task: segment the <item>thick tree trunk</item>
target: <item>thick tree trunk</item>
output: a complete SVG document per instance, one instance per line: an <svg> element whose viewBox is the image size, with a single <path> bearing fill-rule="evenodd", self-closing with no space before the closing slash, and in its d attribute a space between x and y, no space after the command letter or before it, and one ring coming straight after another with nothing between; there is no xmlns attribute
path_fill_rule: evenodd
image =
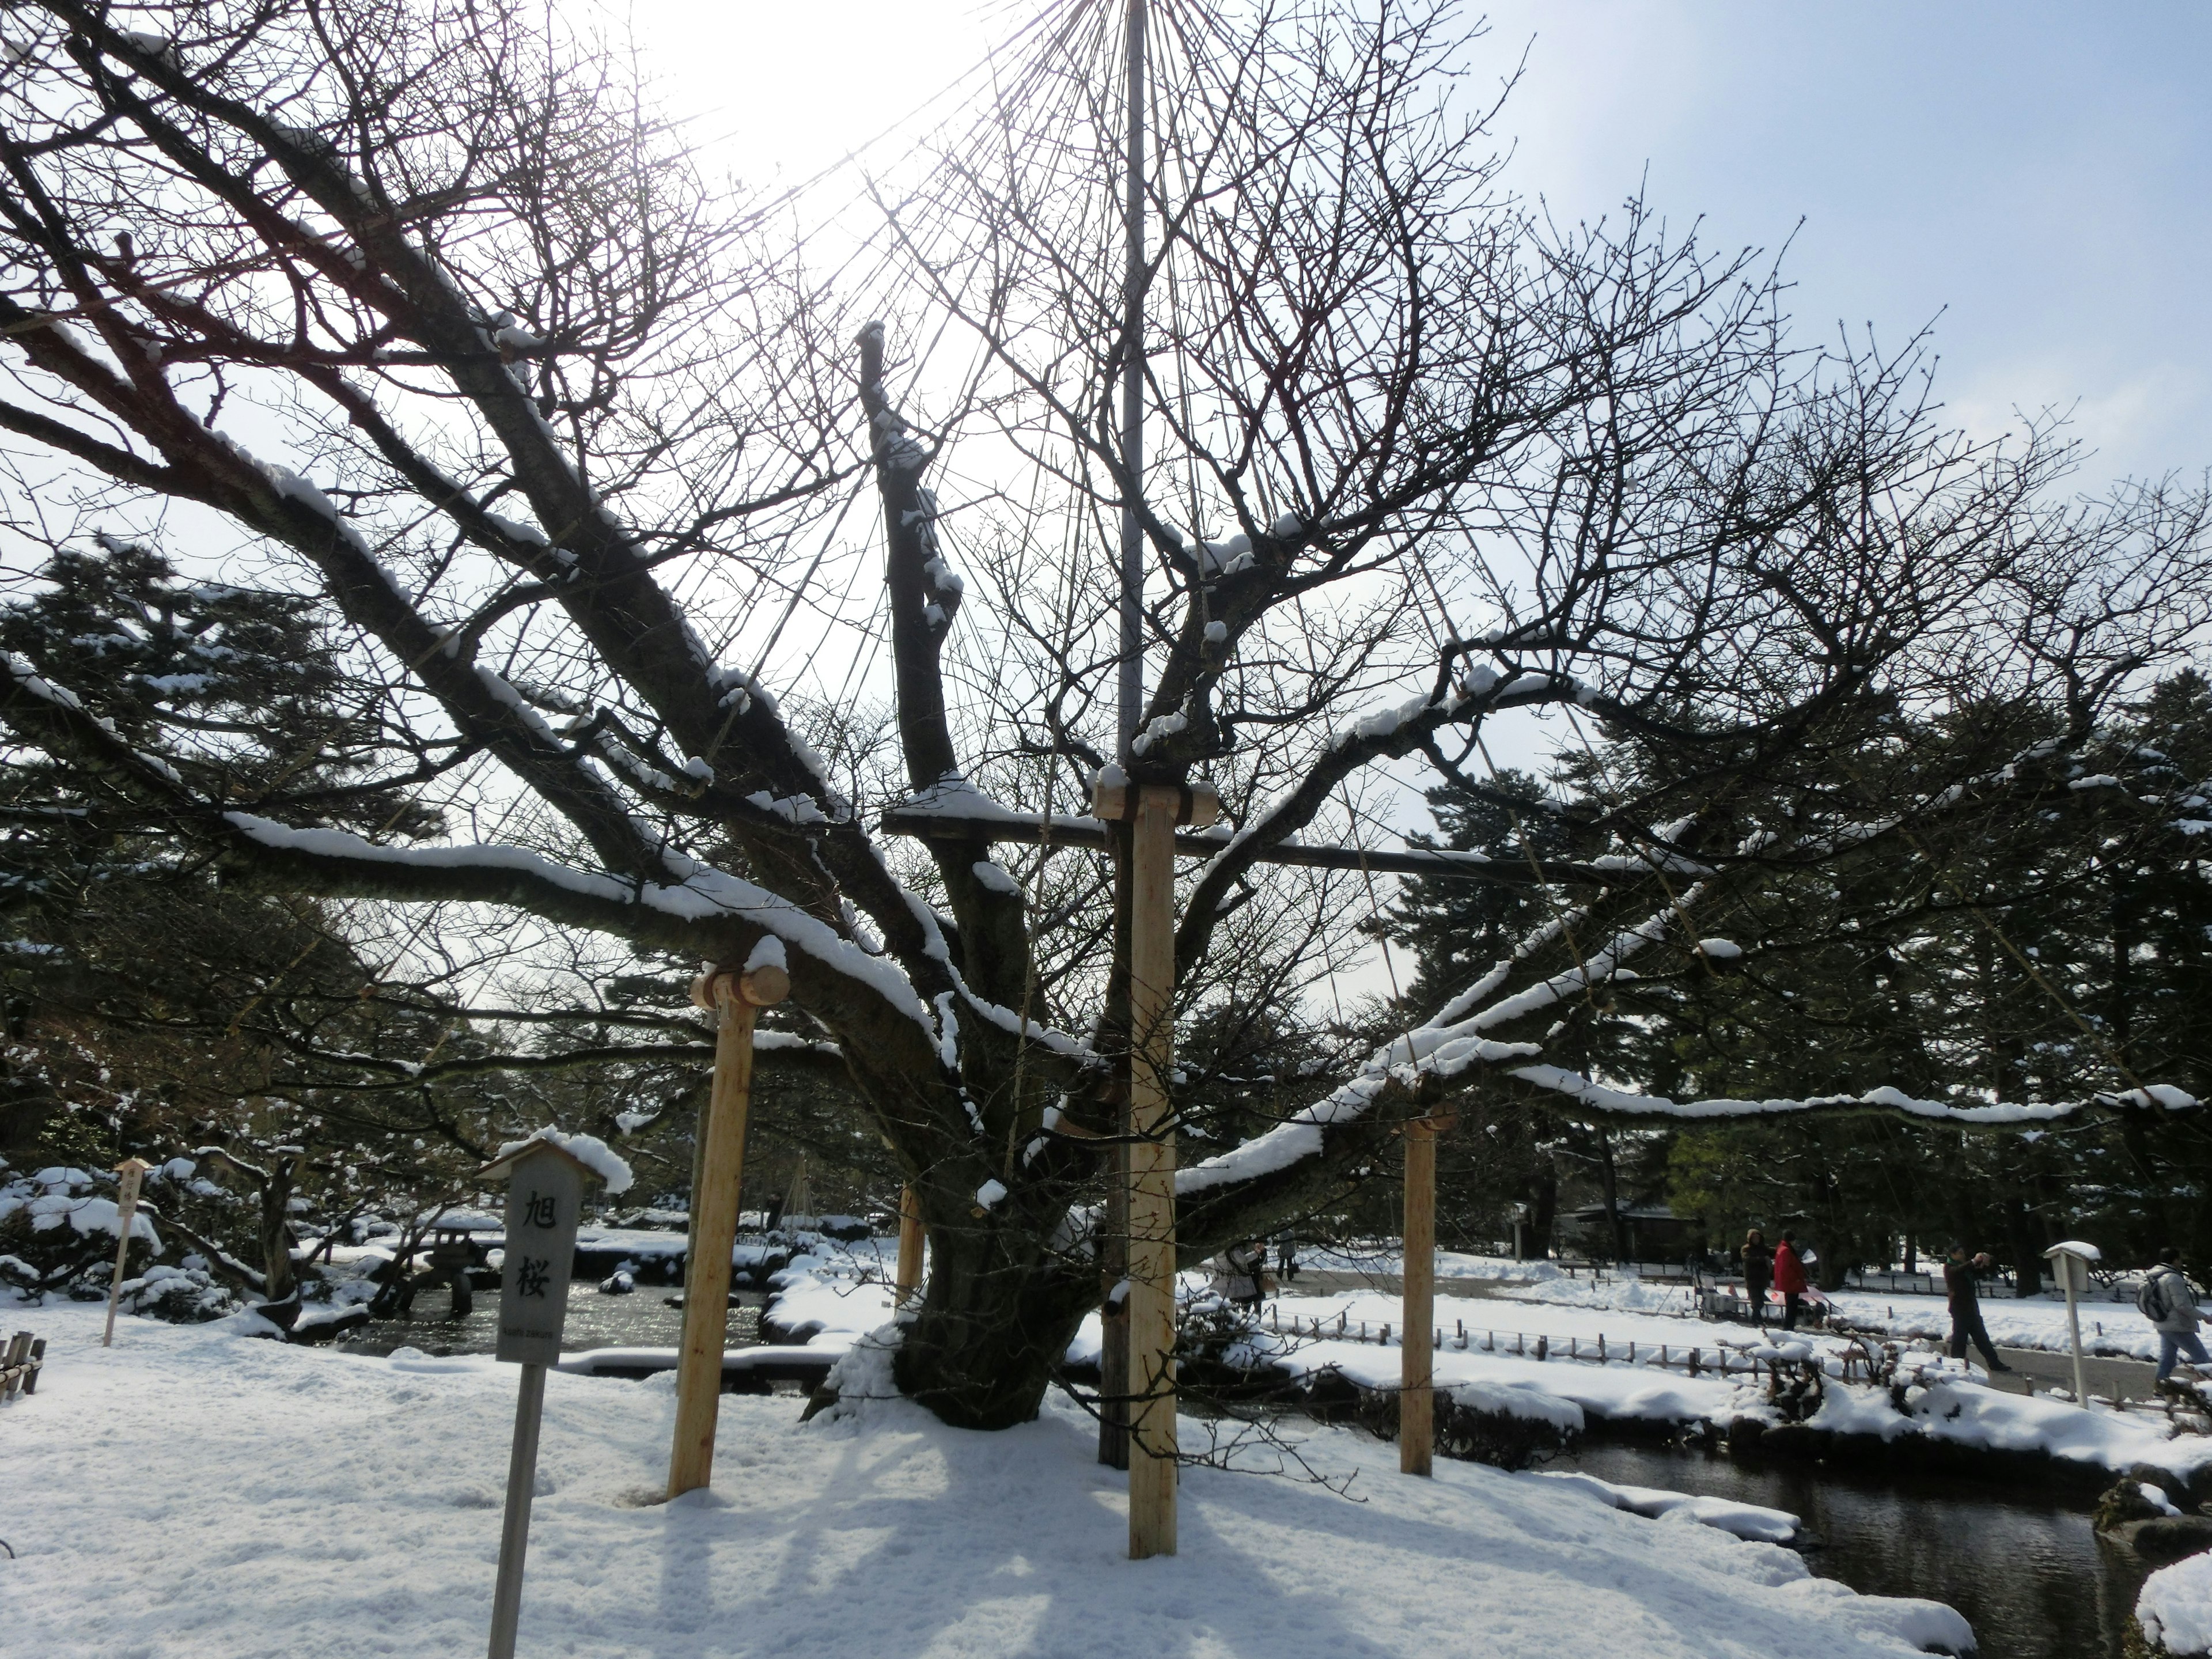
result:
<svg viewBox="0 0 2212 1659"><path fill-rule="evenodd" d="M1558 1176L1556 1166L1547 1162L1535 1176L1532 1194L1532 1215L1528 1235L1531 1260L1548 1260L1558 1208Z"/></svg>
<svg viewBox="0 0 2212 1659"><path fill-rule="evenodd" d="M893 1369L900 1390L953 1426L984 1430L1005 1428L1032 1419L1085 1313L1098 1303L1096 1277L1039 1259L1036 1234L1011 1218L1006 1225L930 1226L930 1271L917 1317L906 1328Z"/></svg>
<svg viewBox="0 0 2212 1659"><path fill-rule="evenodd" d="M297 1279L292 1255L293 1241L289 1207L294 1193L296 1160L288 1156L272 1159L269 1177L260 1194L259 1244L263 1257L267 1299L273 1304L292 1301L297 1291Z"/></svg>
<svg viewBox="0 0 2212 1659"><path fill-rule="evenodd" d="M2042 1252L2041 1237L2033 1216L2024 1203L2015 1198L2007 1204L2008 1230L2016 1277L2015 1296L2023 1298L2037 1296L2041 1291Z"/></svg>
<svg viewBox="0 0 2212 1659"><path fill-rule="evenodd" d="M1601 1126L1595 1130L1597 1148L1602 1199L1607 1225L1607 1233L1613 1258L1617 1261L1626 1259L1628 1253L1626 1225L1620 1212L1616 1169L1609 1135Z"/></svg>

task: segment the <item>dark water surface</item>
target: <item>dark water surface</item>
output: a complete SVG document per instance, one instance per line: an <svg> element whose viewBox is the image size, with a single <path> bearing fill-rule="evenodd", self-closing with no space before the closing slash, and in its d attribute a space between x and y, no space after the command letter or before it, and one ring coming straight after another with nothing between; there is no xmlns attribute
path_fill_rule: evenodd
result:
<svg viewBox="0 0 2212 1659"><path fill-rule="evenodd" d="M1803 1555L1812 1571L1867 1593L1926 1598L1947 1602L1966 1616L1977 1633L1979 1659L2124 1659L2124 1639L2147 1568L2130 1553L2098 1542L2085 1507L2014 1487L1982 1486L1948 1477L1853 1477L1833 1463L1739 1462L1723 1453L1634 1445L1596 1445L1551 1466L1577 1468L1609 1480L1720 1497L1795 1512L1820 1544Z"/></svg>
<svg viewBox="0 0 2212 1659"><path fill-rule="evenodd" d="M411 1318L375 1321L332 1345L341 1352L381 1355L406 1346L435 1355L490 1352L495 1349L500 1292L495 1288L476 1291L473 1311L458 1322L449 1316L449 1293L441 1288L418 1293ZM562 1346L569 1352L614 1346L676 1346L681 1339L682 1310L666 1305L671 1287L641 1286L628 1295L604 1295L587 1282L572 1286ZM759 1321L765 1295L741 1291L729 1314L728 1348L753 1346L760 1344Z"/></svg>

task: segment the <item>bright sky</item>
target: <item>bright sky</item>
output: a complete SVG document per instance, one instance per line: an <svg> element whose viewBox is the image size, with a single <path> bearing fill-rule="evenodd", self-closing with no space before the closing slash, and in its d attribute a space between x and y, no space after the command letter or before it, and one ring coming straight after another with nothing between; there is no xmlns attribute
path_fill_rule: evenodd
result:
<svg viewBox="0 0 2212 1659"><path fill-rule="evenodd" d="M2125 7L1986 0L1975 3L1757 3L1739 0L1508 0L1488 9L1492 33L1470 58L1469 94L1491 89L1527 55L1525 75L1496 128L1515 151L1506 182L1570 222L1613 211L1638 185L1674 228L1701 218L1709 246L1788 251L1800 338L1869 327L1889 346L1934 323L1939 392L1959 422L1990 435L2026 411L2072 410L2075 434L2093 448L2078 483L2095 491L2119 475L2195 477L2212 461L2212 338L2203 298L2212 256L2204 183L2212 174L2212 106L2203 84L2212 55L2212 8L2186 0L2139 0ZM635 0L628 14L672 112L689 116L726 167L755 181L805 179L930 102L1033 12L1033 0L849 0L823 9L746 0ZM1348 976L1346 989L1379 988L1372 961ZM1424 821L1409 794L1402 821Z"/></svg>
<svg viewBox="0 0 2212 1659"><path fill-rule="evenodd" d="M2212 461L2212 338L2203 298L2212 250L2205 182L2212 174L2212 9L2196 0L2137 0L2124 7L2021 1L1755 4L1747 0L1508 0L1486 9L1492 33L1472 59L1473 82L1494 82L1528 52L1528 72L1498 125L1516 151L1508 180L1566 219L1603 214L1647 179L1650 199L1677 225L1702 216L1717 246L1790 247L1799 325L1809 335L1870 323L1890 342L1935 320L1945 396L1960 420L1979 429L2003 425L2014 409L2069 408L2100 456L2084 478L2197 471ZM755 179L804 178L927 103L1033 12L1029 0L847 0L823 8L752 0L635 0L628 14L669 101L736 171Z"/></svg>

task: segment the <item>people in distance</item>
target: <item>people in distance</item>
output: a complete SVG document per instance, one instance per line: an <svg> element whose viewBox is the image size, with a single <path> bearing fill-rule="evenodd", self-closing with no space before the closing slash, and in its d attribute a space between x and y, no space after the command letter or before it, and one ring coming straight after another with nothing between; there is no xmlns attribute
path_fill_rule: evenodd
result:
<svg viewBox="0 0 2212 1659"><path fill-rule="evenodd" d="M1753 1227L1747 1231L1742 1250L1742 1267L1747 1299L1749 1304L1752 1321L1755 1326L1763 1324L1763 1315L1773 1271L1773 1255L1765 1243L1761 1229Z"/></svg>
<svg viewBox="0 0 2212 1659"><path fill-rule="evenodd" d="M1946 1259L1944 1275L1952 1330L1948 1351L1953 1358L1966 1359L1969 1340L1979 1350L1991 1374L2005 1373L2014 1369L2001 1360L1984 1324L1978 1301L1978 1279L1992 1269L1991 1257L1985 1252L1969 1256L1965 1243L1954 1243Z"/></svg>
<svg viewBox="0 0 2212 1659"><path fill-rule="evenodd" d="M1802 1310L1803 1298L1808 1285L1794 1232L1784 1231L1773 1254L1774 1287L1783 1295L1784 1304L1784 1329L1794 1332Z"/></svg>
<svg viewBox="0 0 2212 1659"><path fill-rule="evenodd" d="M2194 1289L2179 1265L2179 1249L2169 1243L2160 1248L2156 1261L2138 1292L2137 1306L2160 1334L2160 1352L2155 1381L2161 1389L2172 1386L2172 1375L2180 1357L2185 1355L2193 1366L2212 1364L2197 1328L2203 1317L2197 1306Z"/></svg>

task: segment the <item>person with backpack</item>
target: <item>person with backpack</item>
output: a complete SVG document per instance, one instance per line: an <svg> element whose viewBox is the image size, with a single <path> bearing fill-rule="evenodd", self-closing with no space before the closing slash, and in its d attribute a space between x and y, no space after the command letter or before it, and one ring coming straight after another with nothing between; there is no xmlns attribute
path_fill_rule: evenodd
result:
<svg viewBox="0 0 2212 1659"><path fill-rule="evenodd" d="M1741 1261L1746 1295L1754 1327L1761 1325L1768 1289L1772 1278L1772 1254L1765 1244L1762 1231L1754 1227L1747 1231L1741 1252Z"/></svg>
<svg viewBox="0 0 2212 1659"><path fill-rule="evenodd" d="M1970 1340L1979 1350L1991 1375L2010 1371L2014 1369L2001 1360L1987 1330L1978 1304L1978 1279L1992 1267L1991 1259L1985 1252L1969 1257L1964 1243L1954 1243L1948 1253L1943 1272L1952 1329L1948 1352L1954 1358L1966 1360Z"/></svg>
<svg viewBox="0 0 2212 1659"><path fill-rule="evenodd" d="M2137 1306L2160 1333L2160 1356L2156 1374L2157 1385L2166 1386L2179 1357L2185 1354L2194 1365L2212 1365L2212 1359L2197 1330L2203 1316L2197 1308L2194 1290L2179 1265L2179 1251L2174 1245L2161 1246L2156 1262L2137 1294Z"/></svg>
<svg viewBox="0 0 2212 1659"><path fill-rule="evenodd" d="M1784 1296L1784 1329L1795 1331L1808 1284L1793 1231L1784 1231L1773 1255L1773 1282L1775 1289Z"/></svg>

